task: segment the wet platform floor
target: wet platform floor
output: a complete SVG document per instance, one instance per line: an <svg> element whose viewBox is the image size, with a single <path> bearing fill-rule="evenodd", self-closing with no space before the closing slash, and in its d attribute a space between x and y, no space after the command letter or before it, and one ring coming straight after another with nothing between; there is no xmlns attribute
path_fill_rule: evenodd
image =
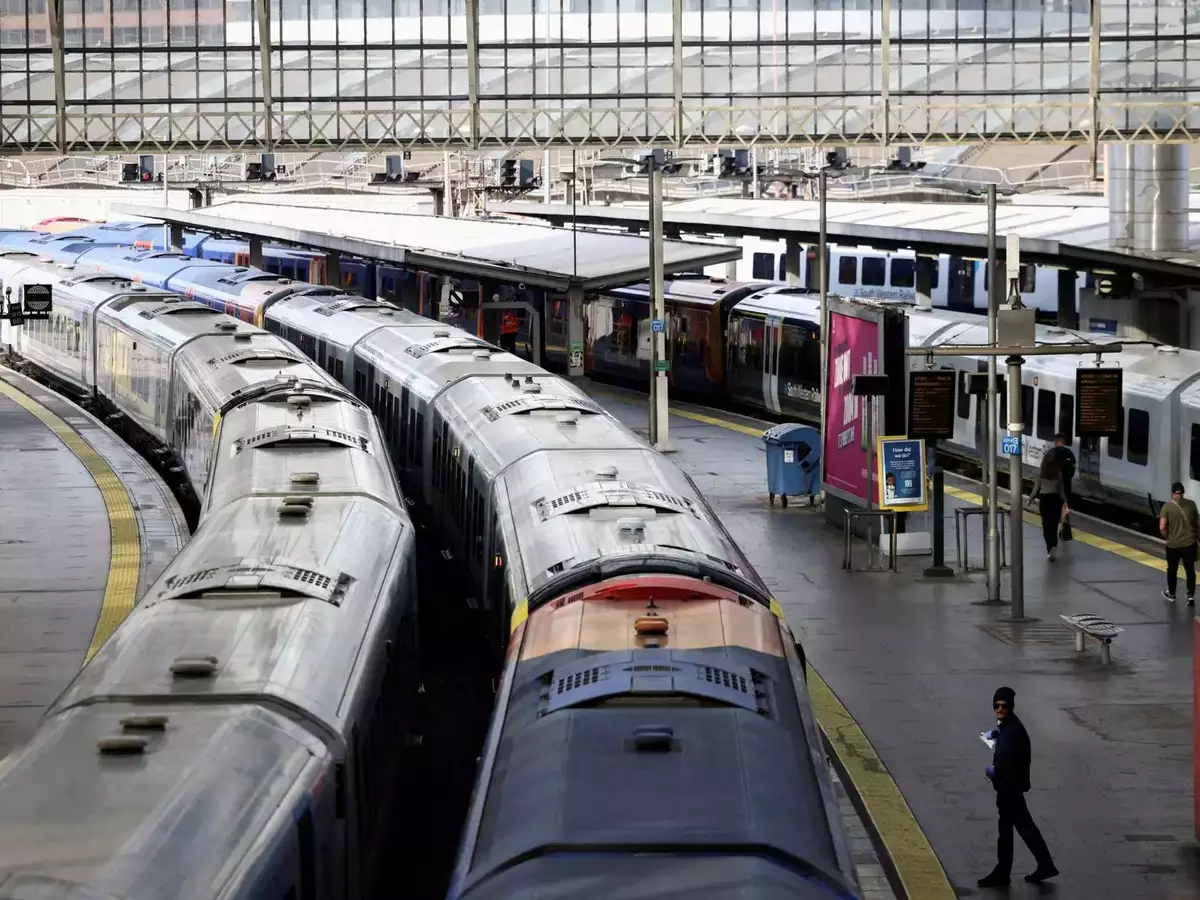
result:
<svg viewBox="0 0 1200 900"><path fill-rule="evenodd" d="M48 389L7 369L0 368L0 759L31 736L45 710L79 670L90 649L105 638L186 542L189 533L176 499L151 467L97 419Z"/></svg>
<svg viewBox="0 0 1200 900"><path fill-rule="evenodd" d="M1159 596L1166 579L1154 543L1076 520L1077 538L1050 564L1036 524L1024 525L1026 614L1039 620L1019 626L1002 621L1010 607L986 605L986 577L977 571L947 580L928 580L921 574L930 557L900 557L899 573L843 571L843 532L826 524L820 510L767 505L763 444L750 434L695 419L696 413L752 431L767 424L686 405L670 419L671 458L692 477L777 598L812 664L862 728L936 853L957 897L998 895L974 883L995 864L995 796L983 772L991 756L978 734L993 725L990 700L1002 683L1016 690L1016 709L1031 734L1034 758L1029 804L1063 875L1040 888L1020 882L1034 863L1019 841L1012 888L1000 894L1017 897L1170 898L1200 897L1200 857L1193 832L1192 717L1192 611ZM1095 613L1126 629L1112 644L1112 665L1103 666L1094 641L1080 654L1059 614ZM648 432L645 397L593 385L595 398L637 432ZM954 564L953 508L963 500L949 497L946 515L947 563ZM978 566L981 549L978 519L972 524L971 555ZM865 563L866 543L855 541L855 566ZM1002 597L1009 597L1007 569L1002 574ZM954 493L965 498L971 491L962 484Z"/></svg>

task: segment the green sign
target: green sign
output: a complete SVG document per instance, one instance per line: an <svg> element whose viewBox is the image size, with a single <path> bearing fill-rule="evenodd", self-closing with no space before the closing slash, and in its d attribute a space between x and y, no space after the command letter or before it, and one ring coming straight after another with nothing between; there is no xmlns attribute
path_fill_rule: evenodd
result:
<svg viewBox="0 0 1200 900"><path fill-rule="evenodd" d="M670 369L670 364L669 360L655 360L653 366L654 372L668 372Z"/></svg>

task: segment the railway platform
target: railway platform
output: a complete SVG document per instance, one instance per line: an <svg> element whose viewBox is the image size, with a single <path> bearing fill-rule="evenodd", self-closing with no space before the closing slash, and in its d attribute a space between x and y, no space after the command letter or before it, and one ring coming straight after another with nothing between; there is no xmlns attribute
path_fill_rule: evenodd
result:
<svg viewBox="0 0 1200 900"><path fill-rule="evenodd" d="M45 387L9 369L0 369L0 759L31 736L46 708L115 629L189 538L186 521L173 494L146 461L89 413Z"/></svg>
<svg viewBox="0 0 1200 900"><path fill-rule="evenodd" d="M1074 540L1049 563L1035 519L1025 514L1025 612L1037 621L1017 625L1002 621L1010 607L986 605L986 577L980 570L937 581L922 576L930 557L900 557L897 572L843 571L844 532L825 524L822 512L802 505L768 506L764 452L759 436L770 424L688 405L673 405L669 431L674 461L690 474L780 602L811 663L810 690L818 719L891 879L913 900L995 895L1116 898L1143 900L1200 896L1200 853L1193 834L1192 718L1192 608L1163 600L1165 563L1155 542L1077 515ZM1022 883L1034 862L1018 839L1013 887L1000 892L975 886L995 863L996 813L993 791L983 772L992 756L978 735L994 725L990 701L998 685L1011 686L1034 747L1030 809L1046 837L1062 875L1041 887ZM1094 613L1125 629L1111 644L1111 664L1104 665L1093 640L1082 653L1060 615ZM594 398L636 431L648 430L645 396L592 385ZM978 485L947 478L947 564L954 563L954 505L979 505ZM971 554L979 564L979 524L973 523ZM865 543L855 540L855 565L864 562ZM1008 569L1004 569L1001 595L1008 597Z"/></svg>

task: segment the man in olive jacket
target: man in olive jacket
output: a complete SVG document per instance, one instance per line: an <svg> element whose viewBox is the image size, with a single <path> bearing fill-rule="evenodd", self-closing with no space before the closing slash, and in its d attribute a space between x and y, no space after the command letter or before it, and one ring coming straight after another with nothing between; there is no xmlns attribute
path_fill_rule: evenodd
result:
<svg viewBox="0 0 1200 900"><path fill-rule="evenodd" d="M978 886L995 887L1009 885L1013 859L1013 833L1015 829L1034 856L1037 864L1036 871L1024 877L1027 882L1041 882L1058 874L1049 850L1026 805L1025 794L1030 788L1031 744L1025 728L1015 713L1015 693L1010 687L1001 687L995 692L993 702L998 728L989 734L995 742L993 762L985 772L995 788L999 822L996 866L991 873L978 881Z"/></svg>

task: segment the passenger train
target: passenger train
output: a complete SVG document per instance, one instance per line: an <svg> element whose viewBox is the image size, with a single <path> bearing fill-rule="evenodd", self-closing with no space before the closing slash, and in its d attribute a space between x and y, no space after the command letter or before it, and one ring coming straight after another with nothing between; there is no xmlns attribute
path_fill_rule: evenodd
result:
<svg viewBox="0 0 1200 900"><path fill-rule="evenodd" d="M843 296L916 302L916 254L910 250L885 251L832 245L830 249L829 292ZM985 314L988 308L986 262L950 254L940 254L933 269L930 295L933 307ZM743 258L736 263L736 281L787 281L785 245L783 241L746 236L739 241L744 251ZM1054 316L1058 313L1059 270L1053 267L1021 265L1021 291L1024 304L1041 314ZM815 249L800 257L799 283L811 288L817 284L818 268ZM1075 277L1074 308L1078 309L1080 292L1087 286L1088 273L1080 273ZM726 274L726 264L705 267L705 274L719 278Z"/></svg>
<svg viewBox="0 0 1200 900"><path fill-rule="evenodd" d="M0 254L0 284L18 296L23 283L51 284L52 318L9 329L17 356L59 387L102 407L170 452L200 501L200 519L194 535L111 638L53 705L32 741L0 763L0 896L163 898L321 898L370 896L375 888L363 878L383 851L381 814L418 696L414 531L393 472L384 435L365 402L279 337L172 293L99 272L82 273L12 251Z"/></svg>
<svg viewBox="0 0 1200 900"><path fill-rule="evenodd" d="M817 423L820 398L819 324L813 291L772 282L732 282L700 276L683 276L666 281L667 341L672 389L682 396L712 405L740 404L777 416ZM1027 475L1032 475L1057 430L1071 437L1081 470L1074 486L1081 495L1141 514L1156 514L1174 479L1200 492L1200 392L1193 375L1200 370L1200 354L1176 348L1126 344L1124 353L1103 358L1125 368L1126 435L1085 447L1074 435L1074 368L1080 357L1029 359L1023 369L1026 433L1024 456ZM145 283L177 290L248 321L257 321L272 304L299 291L336 293L337 289L295 282L278 274L177 254L98 245L85 234L0 233L0 247L28 245L59 260L142 277ZM642 386L649 380L651 325L647 284L606 291L585 303L585 372ZM954 439L939 449L968 460L980 461L983 447L978 402L965 392L967 373L984 369L985 360L962 356L950 364L963 372L958 406L959 428ZM915 310L912 315L932 325L914 327L913 341L963 342L960 331L981 320L967 311ZM567 366L566 302L546 297L542 359L553 369ZM1039 326L1039 340L1110 342L1112 337ZM419 291L399 295L395 301L425 314L437 308ZM524 320L517 352L529 359L537 338ZM450 322L474 328L479 319L469 308ZM160 226L141 235L162 238ZM132 223L114 223L96 228L126 228Z"/></svg>
<svg viewBox="0 0 1200 900"><path fill-rule="evenodd" d="M199 532L135 612L62 697L34 742L0 766L0 862L0 891L33 889L64 898L74 889L127 897L380 897L358 874L373 857L386 764L406 730L411 638L411 532L390 472L435 525L475 584L479 609L492 624L502 675L449 897L669 895L684 888L704 898L857 897L853 869L806 688L804 655L773 598L690 480L571 384L468 333L379 302L190 257L191 298L98 270L96 265L49 263L12 246L0 249L0 279L15 286L32 279L55 284L54 319L19 330L16 351L60 381L98 396L171 446L204 502ZM202 282L216 265L226 280Z"/></svg>

